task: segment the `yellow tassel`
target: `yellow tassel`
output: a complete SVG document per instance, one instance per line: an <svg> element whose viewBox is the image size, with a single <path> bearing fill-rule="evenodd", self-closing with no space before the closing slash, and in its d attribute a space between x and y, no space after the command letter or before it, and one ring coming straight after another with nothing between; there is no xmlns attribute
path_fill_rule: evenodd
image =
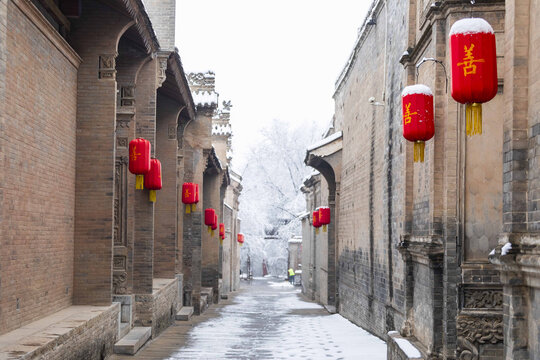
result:
<svg viewBox="0 0 540 360"><path fill-rule="evenodd" d="M210 232L212 231L210 225L207 229L208 233L212 233Z"/></svg>
<svg viewBox="0 0 540 360"><path fill-rule="evenodd" d="M327 232L327 225L323 225L323 232Z"/></svg>
<svg viewBox="0 0 540 360"><path fill-rule="evenodd" d="M481 103L470 103L466 105L466 132L468 136L470 136L478 134L482 134L482 107Z"/></svg>
<svg viewBox="0 0 540 360"><path fill-rule="evenodd" d="M223 239L220 239L220 245L223 245Z"/></svg>
<svg viewBox="0 0 540 360"><path fill-rule="evenodd" d="M188 214L192 213L191 212L191 208L190 204L187 204L185 209L185 213Z"/></svg>
<svg viewBox="0 0 540 360"><path fill-rule="evenodd" d="M214 230L211 229L211 237L215 236L214 235Z"/></svg>
<svg viewBox="0 0 540 360"><path fill-rule="evenodd" d="M149 198L150 202L156 202L156 190L150 190L149 193Z"/></svg>
<svg viewBox="0 0 540 360"><path fill-rule="evenodd" d="M144 175L136 175L136 189L140 190L143 189L144 189Z"/></svg>
<svg viewBox="0 0 540 360"><path fill-rule="evenodd" d="M317 234L319 234L319 228L315 228L316 235Z"/></svg>
<svg viewBox="0 0 540 360"><path fill-rule="evenodd" d="M194 212L196 211L196 204L191 204L191 211Z"/></svg>
<svg viewBox="0 0 540 360"><path fill-rule="evenodd" d="M414 162L424 162L424 158L425 142L423 141L417 141L415 142L414 143Z"/></svg>

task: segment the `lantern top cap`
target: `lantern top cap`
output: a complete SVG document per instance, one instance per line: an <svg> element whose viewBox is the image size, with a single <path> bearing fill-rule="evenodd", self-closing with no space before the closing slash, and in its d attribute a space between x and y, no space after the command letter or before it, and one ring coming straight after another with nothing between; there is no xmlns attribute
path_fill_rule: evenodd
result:
<svg viewBox="0 0 540 360"><path fill-rule="evenodd" d="M403 97L414 94L419 94L424 95L433 96L433 94L431 90L428 86L421 84L415 84L417 85L413 85L405 87L402 92L402 97Z"/></svg>
<svg viewBox="0 0 540 360"><path fill-rule="evenodd" d="M329 209L329 207L325 206L321 206L317 209L321 210L319 209Z"/></svg>
<svg viewBox="0 0 540 360"><path fill-rule="evenodd" d="M494 34L494 31L491 25L485 20L481 18L467 18L456 21L453 25L450 30L450 36L460 34L468 34L485 33Z"/></svg>

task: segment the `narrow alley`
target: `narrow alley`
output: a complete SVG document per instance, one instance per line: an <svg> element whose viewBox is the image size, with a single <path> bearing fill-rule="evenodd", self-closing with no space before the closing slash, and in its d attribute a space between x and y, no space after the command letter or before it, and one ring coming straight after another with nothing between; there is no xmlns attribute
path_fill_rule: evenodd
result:
<svg viewBox="0 0 540 360"><path fill-rule="evenodd" d="M200 316L192 317L190 321L184 322L178 321L155 340L150 342L134 356L112 356L113 360L136 359L307 359L386 359L386 344L337 314L329 314L322 306L304 300L298 287L294 287L287 282L274 278L258 278L251 281L241 281L241 290L228 299L212 306Z"/></svg>

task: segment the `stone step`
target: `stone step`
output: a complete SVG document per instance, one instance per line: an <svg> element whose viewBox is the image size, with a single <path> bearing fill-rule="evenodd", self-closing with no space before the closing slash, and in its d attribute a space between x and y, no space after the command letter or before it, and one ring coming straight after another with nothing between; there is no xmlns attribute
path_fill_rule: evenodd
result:
<svg viewBox="0 0 540 360"><path fill-rule="evenodd" d="M193 315L194 309L193 307L183 306L177 313L175 319L181 321L189 321L192 315Z"/></svg>
<svg viewBox="0 0 540 360"><path fill-rule="evenodd" d="M152 327L134 327L130 332L114 345L114 353L119 354L124 354L133 355L150 339L151 335Z"/></svg>

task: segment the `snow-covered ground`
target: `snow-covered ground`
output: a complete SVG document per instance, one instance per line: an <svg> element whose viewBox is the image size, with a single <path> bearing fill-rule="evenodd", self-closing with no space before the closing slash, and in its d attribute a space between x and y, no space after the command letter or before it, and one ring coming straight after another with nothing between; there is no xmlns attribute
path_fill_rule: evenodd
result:
<svg viewBox="0 0 540 360"><path fill-rule="evenodd" d="M299 288L294 287L284 280L268 279L254 279L252 282L243 281L243 290L234 299L234 303L223 307L217 316L197 325L190 331L186 345L170 357L170 359L356 359L368 359L373 360L386 359L386 344L337 314L331 315L321 306L301 299Z"/></svg>

